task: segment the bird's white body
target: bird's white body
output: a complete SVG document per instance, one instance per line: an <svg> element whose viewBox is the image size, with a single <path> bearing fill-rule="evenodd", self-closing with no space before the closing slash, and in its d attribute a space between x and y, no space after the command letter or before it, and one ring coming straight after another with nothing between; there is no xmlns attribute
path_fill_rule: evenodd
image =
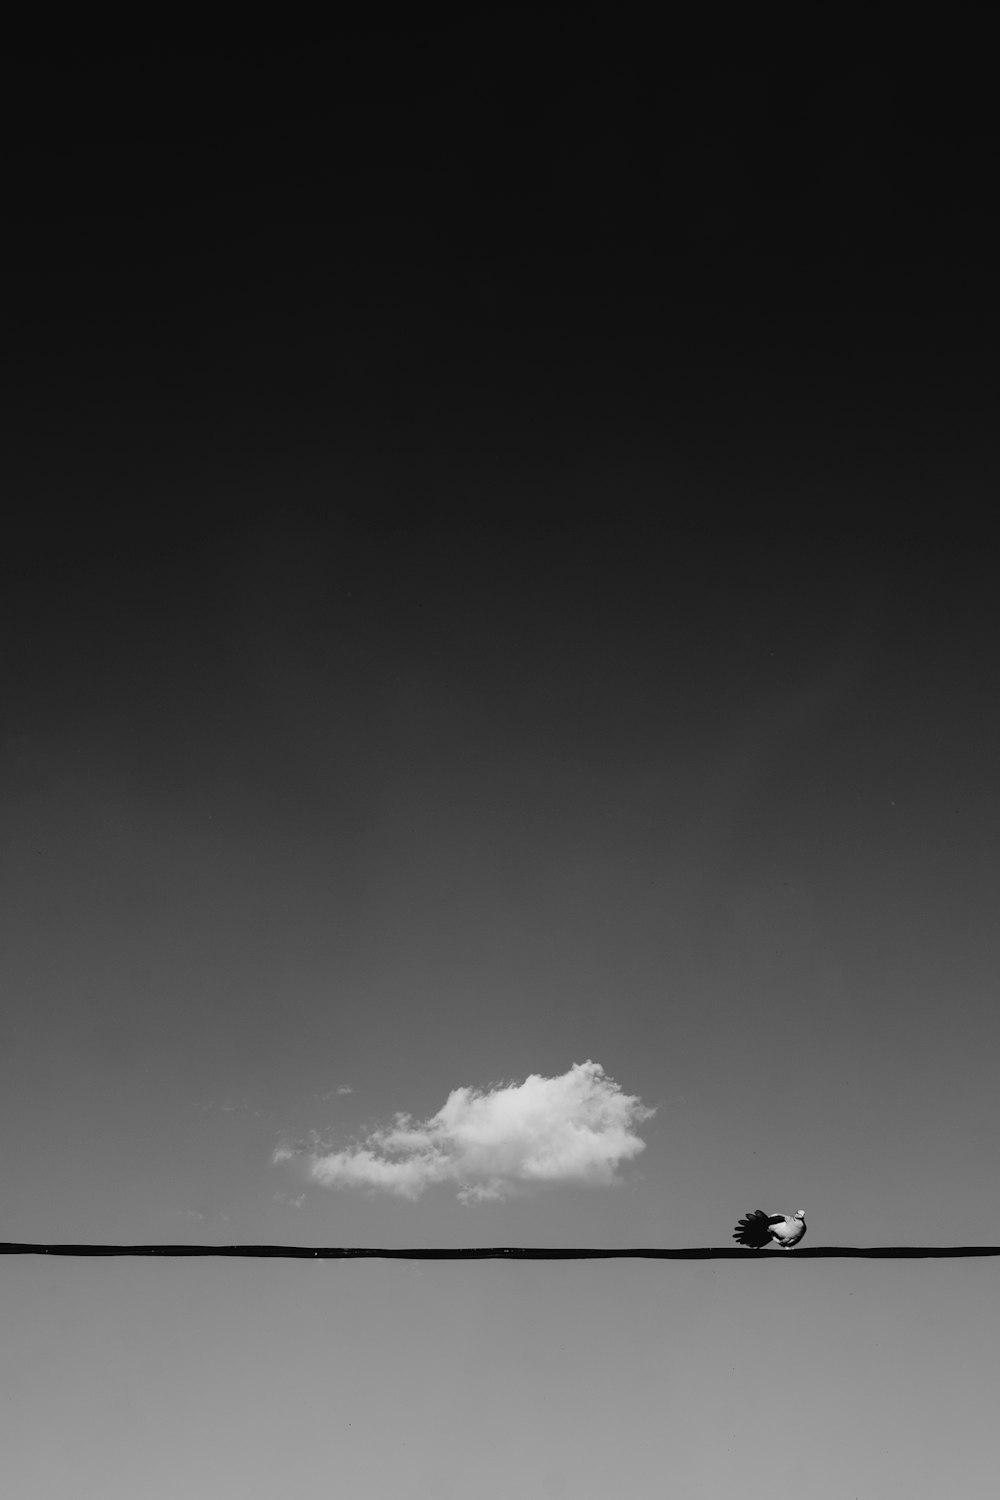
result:
<svg viewBox="0 0 1000 1500"><path fill-rule="evenodd" d="M772 1217L769 1224L772 1238L785 1248L789 1248L799 1242L805 1234L806 1228L803 1211L798 1211L792 1216L782 1218L776 1222Z"/></svg>

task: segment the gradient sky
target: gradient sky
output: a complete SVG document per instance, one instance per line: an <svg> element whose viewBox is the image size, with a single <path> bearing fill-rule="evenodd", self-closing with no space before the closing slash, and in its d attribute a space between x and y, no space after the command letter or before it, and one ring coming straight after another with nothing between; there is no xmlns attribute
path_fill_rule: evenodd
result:
<svg viewBox="0 0 1000 1500"><path fill-rule="evenodd" d="M998 1241L995 1103L1000 1079L995 490L995 228L976 188L1000 140L970 73L934 115L929 62L828 59L809 75L608 53L593 19L570 68L555 14L543 8L528 60L513 30L346 34L329 58L337 88L302 51L242 62L219 84L219 59L25 75L4 465L16 512L0 562L0 1093L4 1240L379 1245L723 1245L745 1210L806 1210L809 1244L989 1244ZM771 1495L777 1470L812 1500L989 1493L1000 1336L991 1262L575 1263L104 1262L3 1259L4 1487L20 1497L299 1497ZM403 1114L444 1177L408 1196L342 1180ZM513 1089L592 1061L606 1112L581 1147L579 1096L538 1082L528 1124ZM426 1123L451 1103L457 1134ZM546 1147L547 1181L524 1164Z"/></svg>

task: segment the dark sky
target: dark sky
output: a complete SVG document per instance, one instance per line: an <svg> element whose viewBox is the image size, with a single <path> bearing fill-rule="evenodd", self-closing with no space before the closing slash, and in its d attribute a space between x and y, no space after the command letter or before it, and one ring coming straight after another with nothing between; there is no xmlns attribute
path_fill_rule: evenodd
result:
<svg viewBox="0 0 1000 1500"><path fill-rule="evenodd" d="M998 632L995 547L998 125L977 49L830 49L798 60L648 35L540 7L348 29L322 46L24 63L4 103L8 149L2 466L7 510L0 566L0 1074L9 1149L1 1175L6 1239L384 1244L720 1244L747 1209L806 1209L811 1243L996 1242ZM390 1400L412 1449L371 1464L369 1395L340 1439L352 1494L490 1492L478 1464L501 1440L464 1391L522 1392L530 1473L491 1472L501 1494L606 1494L611 1470L645 1493L668 1437L691 1494L718 1494L773 1444L797 1461L827 1452L823 1494L847 1493L846 1452L890 1484L880 1436L852 1406L847 1450L830 1422L860 1346L873 1387L896 1392L882 1428L903 1445L913 1420L944 1423L934 1458L912 1447L908 1494L955 1462L974 1491L987 1455L973 1405L943 1407L922 1374L931 1342L981 1395L994 1365L975 1268L892 1282L808 1261L811 1289L757 1301L707 1272L690 1306L678 1280L647 1326L650 1290L638 1275L567 1277L553 1296L463 1277L451 1332L428 1333L448 1288L378 1269L353 1313L341 1286L302 1345L316 1297L303 1281L132 1280L25 1271L16 1337L28 1370L58 1368L56 1404L70 1414L78 1360L98 1372L77 1449L94 1468L122 1391L168 1380L172 1327L213 1342L222 1390L274 1318L306 1362L280 1396L256 1380L189 1445L213 1479L163 1467L169 1493L230 1494L215 1470L247 1411L278 1412L294 1435L330 1379L374 1391L388 1366L421 1386L419 1415L400 1386ZM713 1370L787 1320L828 1375L746 1404L737 1378L717 1411ZM70 1439L40 1470L26 1448L17 1492L47 1494L77 1471ZM140 1450L77 1494L152 1493ZM325 1494L306 1424L288 1442L301 1495ZM461 1443L441 1459L450 1400L465 1402ZM235 1496L266 1482L247 1449ZM192 1434L193 1407L155 1387ZM26 1383L27 1433L47 1407ZM92 1304L111 1343L95 1364ZM622 1432L598 1453L579 1434Z"/></svg>
<svg viewBox="0 0 1000 1500"><path fill-rule="evenodd" d="M960 463L965 484L981 479L996 306L992 193L997 147L985 73L934 65L933 53L827 54L796 69L613 33L584 9L573 29L543 7L463 23L361 30L323 48L151 60L141 55L27 66L7 104L10 159L8 410L21 438L14 451L37 510L65 522L69 511L131 531L215 525L273 506L275 469L286 482L283 510L331 509L330 485L361 467L350 508L401 510L428 528L430 512L541 511L588 509L610 519L602 462L639 470L614 499L706 525L735 510L755 526L762 511L810 530L823 510L872 522L872 509L943 509L934 467ZM664 495L659 464L694 483Z"/></svg>

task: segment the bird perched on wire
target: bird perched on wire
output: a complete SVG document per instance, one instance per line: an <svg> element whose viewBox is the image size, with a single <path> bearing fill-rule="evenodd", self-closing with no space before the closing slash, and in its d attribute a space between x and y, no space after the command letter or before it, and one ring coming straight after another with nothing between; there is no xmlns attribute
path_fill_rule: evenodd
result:
<svg viewBox="0 0 1000 1500"><path fill-rule="evenodd" d="M801 1241L806 1231L804 1211L800 1210L791 1216L780 1214L768 1214L760 1209L749 1214L738 1222L733 1238L742 1245L756 1249L762 1248L773 1241L785 1249L789 1249Z"/></svg>

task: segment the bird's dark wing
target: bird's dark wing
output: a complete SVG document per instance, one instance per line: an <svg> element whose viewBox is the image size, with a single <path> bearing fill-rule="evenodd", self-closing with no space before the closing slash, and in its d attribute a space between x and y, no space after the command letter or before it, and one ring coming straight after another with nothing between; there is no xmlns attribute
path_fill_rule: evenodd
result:
<svg viewBox="0 0 1000 1500"><path fill-rule="evenodd" d="M763 1210L757 1210L740 1220L732 1236L738 1243L751 1248L762 1248L771 1241L770 1218Z"/></svg>
<svg viewBox="0 0 1000 1500"><path fill-rule="evenodd" d="M782 1214L769 1215L767 1221L769 1224L784 1223L787 1216Z"/></svg>

